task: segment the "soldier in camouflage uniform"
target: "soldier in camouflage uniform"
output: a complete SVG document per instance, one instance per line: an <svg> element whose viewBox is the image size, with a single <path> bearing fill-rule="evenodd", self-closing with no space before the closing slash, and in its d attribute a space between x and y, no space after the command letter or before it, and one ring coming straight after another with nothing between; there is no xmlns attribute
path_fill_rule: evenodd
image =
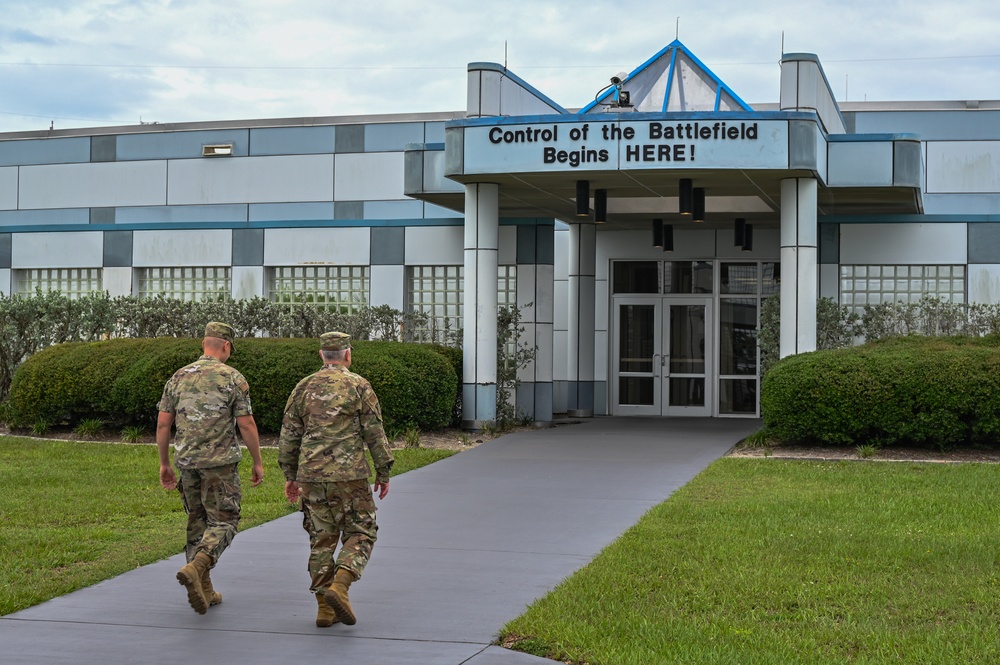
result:
<svg viewBox="0 0 1000 665"><path fill-rule="evenodd" d="M242 499L238 467L241 457L240 436L253 458L251 481L253 486L259 485L264 475L256 425L252 414L247 381L240 372L225 364L233 351L234 329L225 323L211 322L206 327L202 347L204 353L197 361L180 369L167 381L160 401L156 436L159 453L161 485L168 490L179 489L187 516L186 564L177 574L177 579L186 589L189 603L196 612L204 614L209 606L218 604L223 598L213 588L209 573L237 533ZM176 424L174 461L180 479L170 465L169 454L171 427Z"/></svg>
<svg viewBox="0 0 1000 665"><path fill-rule="evenodd" d="M374 490L382 500L387 494L393 460L383 428L379 403L369 381L349 371L351 363L350 335L329 331L321 336L320 353L324 364L323 368L299 382L286 403L279 443L279 464L286 478L286 498L294 504L302 497L305 528L310 537L310 554L308 567L312 581L310 589L316 596L318 604L316 626L329 626L340 621L351 626L357 622L348 598L348 587L360 577L368 561L377 536L376 509L372 489L368 483L371 470L365 455L366 448L371 453L375 468ZM334 556L338 540L342 540L340 551Z"/></svg>

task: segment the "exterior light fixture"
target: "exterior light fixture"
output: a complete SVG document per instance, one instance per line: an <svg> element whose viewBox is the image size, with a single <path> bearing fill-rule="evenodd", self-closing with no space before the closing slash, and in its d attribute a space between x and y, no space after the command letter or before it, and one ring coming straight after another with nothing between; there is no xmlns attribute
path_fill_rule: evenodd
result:
<svg viewBox="0 0 1000 665"><path fill-rule="evenodd" d="M652 227L653 247L658 248L662 248L664 243L663 228L663 219L652 219Z"/></svg>
<svg viewBox="0 0 1000 665"><path fill-rule="evenodd" d="M744 241L746 224L746 218L735 218L734 235L734 246L742 246Z"/></svg>
<svg viewBox="0 0 1000 665"><path fill-rule="evenodd" d="M234 145L231 143L227 144L223 144L203 145L202 156L205 157L213 157L232 156Z"/></svg>
<svg viewBox="0 0 1000 665"><path fill-rule="evenodd" d="M664 252L674 252L674 246L673 225L665 224L662 228L663 243L662 247Z"/></svg>
<svg viewBox="0 0 1000 665"><path fill-rule="evenodd" d="M693 181L690 179L679 179L679 213L683 215L690 215L694 212L693 197Z"/></svg>
<svg viewBox="0 0 1000 665"><path fill-rule="evenodd" d="M596 189L594 192L594 222L600 224L606 223L607 219L607 189Z"/></svg>
<svg viewBox="0 0 1000 665"><path fill-rule="evenodd" d="M693 188L693 207L692 216L694 222L705 222L705 210L706 196L704 188Z"/></svg>
<svg viewBox="0 0 1000 665"><path fill-rule="evenodd" d="M578 180L576 183L576 215L579 217L585 217L589 216L589 181L585 180Z"/></svg>
<svg viewBox="0 0 1000 665"><path fill-rule="evenodd" d="M746 224L745 227L744 236L742 246L742 251L751 251L753 248L753 228L751 224Z"/></svg>

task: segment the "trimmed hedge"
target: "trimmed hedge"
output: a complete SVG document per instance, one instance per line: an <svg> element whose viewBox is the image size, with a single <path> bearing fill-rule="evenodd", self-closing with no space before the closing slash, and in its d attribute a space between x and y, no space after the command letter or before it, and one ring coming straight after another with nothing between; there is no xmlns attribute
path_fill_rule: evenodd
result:
<svg viewBox="0 0 1000 665"><path fill-rule="evenodd" d="M761 414L770 434L786 442L821 444L929 445L944 449L967 444L1000 444L1000 336L980 338L913 337L893 338L852 348L822 351L787 357L776 363L762 381Z"/></svg>
<svg viewBox="0 0 1000 665"><path fill-rule="evenodd" d="M50 424L73 424L85 418L100 418L110 423L152 426L156 418L156 407L167 379L179 368L197 359L201 352L199 339L158 338L69 343L52 346L32 356L17 370L12 383L6 415L14 426L29 426L40 421ZM351 370L367 378L380 398L386 430L392 432L412 425L424 430L438 429L451 423L458 384L453 359L426 345L385 342L355 341ZM261 433L278 433L286 400L297 382L321 366L316 339L249 338L237 340L238 351L228 362L245 375L250 385L255 418Z"/></svg>

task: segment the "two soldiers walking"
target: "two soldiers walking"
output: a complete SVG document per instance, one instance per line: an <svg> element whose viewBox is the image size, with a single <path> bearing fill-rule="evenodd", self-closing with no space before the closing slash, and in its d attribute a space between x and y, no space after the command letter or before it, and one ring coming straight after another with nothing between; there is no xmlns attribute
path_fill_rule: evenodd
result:
<svg viewBox="0 0 1000 665"><path fill-rule="evenodd" d="M286 479L285 495L292 504L301 499L305 529L309 535L311 590L318 600L316 626L329 626L339 622L352 626L356 621L347 588L362 575L377 537L376 510L365 449L371 453L375 466L375 490L381 499L387 495L393 459L384 433L378 400L368 380L349 371L351 360L350 335L330 331L319 338L323 368L299 382L286 403L279 442L279 465ZM188 517L186 555L187 563L176 575L185 588L191 607L201 615L222 599L213 588L209 573L238 530L241 496L237 466L241 456L237 429L253 459L251 482L255 487L264 479L259 440L250 405L248 384L242 374L225 364L233 350L234 329L225 323L211 322L206 326L202 357L177 371L166 384L159 406L157 429L161 484L168 489L179 488ZM180 475L179 479L169 464L170 427L176 426L174 462ZM338 540L343 543L335 557Z"/></svg>

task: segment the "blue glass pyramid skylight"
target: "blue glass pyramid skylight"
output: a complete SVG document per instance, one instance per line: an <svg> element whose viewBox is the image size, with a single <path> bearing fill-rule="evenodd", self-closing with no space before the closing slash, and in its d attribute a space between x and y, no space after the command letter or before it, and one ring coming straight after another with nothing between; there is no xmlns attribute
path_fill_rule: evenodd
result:
<svg viewBox="0 0 1000 665"><path fill-rule="evenodd" d="M628 91L631 104L635 111L657 113L691 111L703 112L724 111L752 111L753 109L742 100L679 41L675 40L666 47L628 75L620 86L621 90ZM579 113L596 113L610 108L615 110L618 92L612 85L588 105L581 109Z"/></svg>

